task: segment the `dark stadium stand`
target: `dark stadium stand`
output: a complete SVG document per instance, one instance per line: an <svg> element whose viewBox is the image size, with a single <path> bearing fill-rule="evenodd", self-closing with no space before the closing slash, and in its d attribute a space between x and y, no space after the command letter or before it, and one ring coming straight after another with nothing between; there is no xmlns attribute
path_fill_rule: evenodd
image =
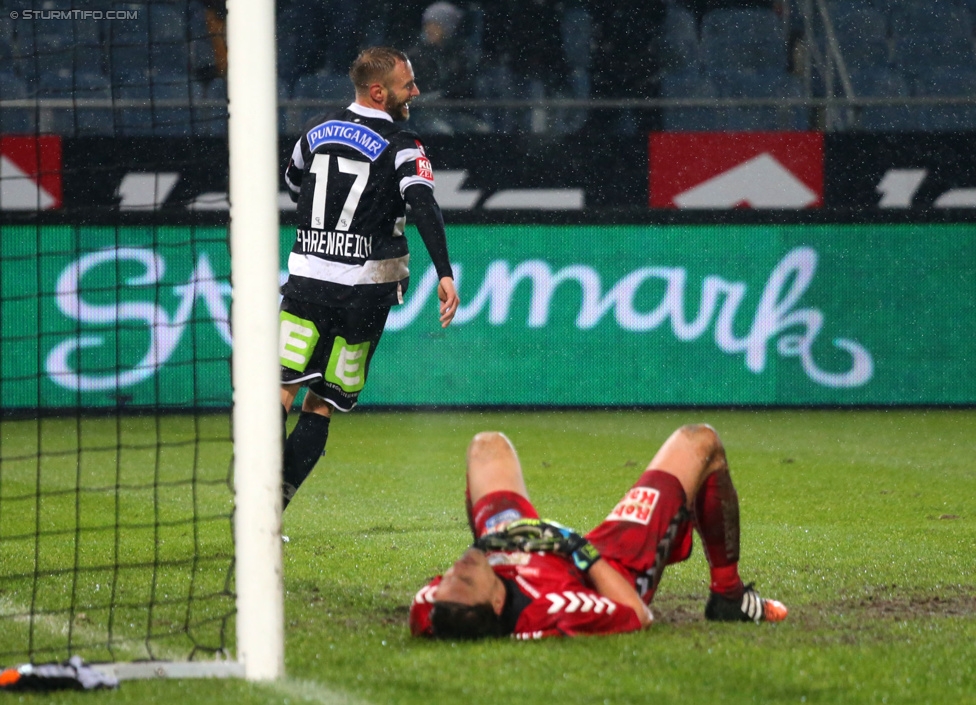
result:
<svg viewBox="0 0 976 705"><path fill-rule="evenodd" d="M770 69L757 71L730 71L722 74L720 79L716 77L720 96L726 98L802 98L802 91L798 79L784 71ZM727 116L724 128L730 130L808 130L809 122L806 109L801 107L775 107L757 106L755 107L735 107L727 109Z"/></svg>
<svg viewBox="0 0 976 705"><path fill-rule="evenodd" d="M868 106L860 109L858 118L853 121L853 129L884 132L925 129L924 118L918 111L904 106ZM885 66L873 66L850 71L850 78L856 95L869 98L892 97L908 97L910 93L907 83L901 73Z"/></svg>
<svg viewBox="0 0 976 705"><path fill-rule="evenodd" d="M667 73L662 77L661 96L665 98L719 98L718 91L710 79L699 71L697 66L690 66L679 72ZM663 111L663 129L670 131L705 131L723 129L725 112L704 107L684 107L682 108L669 108Z"/></svg>
<svg viewBox="0 0 976 705"><path fill-rule="evenodd" d="M459 29L468 61L478 65L470 97L485 100L543 100L553 98L823 98L828 84L822 66L811 66L806 47L827 55L827 31L817 11L807 37L799 0L733 1L661 0L666 8L647 35L654 64L636 62L630 71L646 72L639 82L622 82L619 93L600 67L600 52L607 39L605 17L591 14L599 4L583 0L535 3L533 17L553 16L552 27L534 27L531 32L552 34L553 76L517 46L499 45L499 27L518 26L518 3L458 2L465 15ZM145 106L102 108L54 109L42 115L26 107L4 109L0 127L5 132L31 129L40 115L42 129L69 135L102 134L116 120L126 134L183 134L182 122L203 120L215 134L225 134L222 109L211 106L152 106L151 100L189 100L190 104L226 95L211 19L203 0L156 0L146 3L112 3L110 7L138 12L138 19L113 23L79 22L4 23L0 33L0 96L7 98L122 98L147 101ZM833 32L856 97L962 97L976 95L973 23L976 0L829 0L827 6ZM279 99L347 100L351 95L344 67L332 66L348 47L323 48L308 27L326 27L329 19L320 6L305 0L281 0L278 6ZM466 112L431 109L418 101L415 127L432 132L569 132L579 129L593 111L580 108L482 108ZM672 130L749 129L805 129L818 126L815 109L727 106L720 108L667 108L659 111L659 125ZM868 106L846 113L857 117L830 128L867 130L966 129L976 126L971 105L903 106ZM406 48L416 41L424 3L407 3L396 17L376 17L343 3L343 22L354 22L349 41L387 41ZM318 108L282 106L279 129L293 132ZM829 81L835 97L846 97L839 73ZM106 6L93 0L78 0L73 7ZM615 122L611 129L626 129L627 120ZM55 9L53 0L41 4Z"/></svg>
<svg viewBox="0 0 976 705"><path fill-rule="evenodd" d="M66 71L58 74L48 73L41 75L39 82L38 97L54 99L109 99L111 95L110 85L107 79L100 73L83 73L73 74ZM113 133L112 112L107 110L83 107L72 108L51 108L51 131L68 136L109 135Z"/></svg>
<svg viewBox="0 0 976 705"><path fill-rule="evenodd" d="M0 112L0 134L12 134L32 132L35 128L35 111L27 108L6 108ZM21 77L9 71L0 71L0 99L18 100L27 98L29 94L27 85Z"/></svg>
<svg viewBox="0 0 976 705"><path fill-rule="evenodd" d="M917 75L913 84L914 94L918 96L928 96L949 97L967 95L976 95L976 67L959 68L955 67L936 66L923 69ZM926 128L932 130L976 130L976 105L945 105L943 106L926 106L918 109L921 115Z"/></svg>

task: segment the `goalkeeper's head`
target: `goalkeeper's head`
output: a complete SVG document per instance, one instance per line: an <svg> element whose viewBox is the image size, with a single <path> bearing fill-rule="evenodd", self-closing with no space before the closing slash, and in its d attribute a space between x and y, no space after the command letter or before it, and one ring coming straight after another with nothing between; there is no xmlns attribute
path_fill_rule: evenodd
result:
<svg viewBox="0 0 976 705"><path fill-rule="evenodd" d="M457 639L477 639L487 637L503 636L511 632L511 628L506 628L501 617L506 602L507 592L504 584L491 567L484 552L472 546L445 573L438 587L430 618L434 638Z"/></svg>

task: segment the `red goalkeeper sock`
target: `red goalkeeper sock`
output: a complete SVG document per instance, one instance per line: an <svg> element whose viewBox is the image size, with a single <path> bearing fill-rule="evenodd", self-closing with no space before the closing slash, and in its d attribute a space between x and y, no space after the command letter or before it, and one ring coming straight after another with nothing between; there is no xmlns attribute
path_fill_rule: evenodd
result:
<svg viewBox="0 0 976 705"><path fill-rule="evenodd" d="M744 587L738 572L739 548L739 509L738 498L728 470L719 470L707 476L695 499L695 525L704 545L704 549L710 568L711 578L710 591L735 599L741 598Z"/></svg>

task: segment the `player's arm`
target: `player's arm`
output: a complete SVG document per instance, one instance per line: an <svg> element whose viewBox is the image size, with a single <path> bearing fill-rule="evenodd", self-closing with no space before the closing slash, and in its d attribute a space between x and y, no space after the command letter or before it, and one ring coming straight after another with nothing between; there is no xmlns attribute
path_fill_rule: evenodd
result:
<svg viewBox="0 0 976 705"><path fill-rule="evenodd" d="M589 569L586 574L588 580L596 591L617 603L632 608L641 624L642 628L646 628L652 624L653 620L652 613L628 581L605 561L601 559L595 562Z"/></svg>
<svg viewBox="0 0 976 705"><path fill-rule="evenodd" d="M300 138L296 143L290 159L285 171L284 178L291 200L297 203L299 196L304 172L305 162L302 150L302 141Z"/></svg>
<svg viewBox="0 0 976 705"><path fill-rule="evenodd" d="M485 550L517 550L525 552L550 552L568 558L584 576L590 587L618 604L630 607L635 613L642 627L648 627L653 621L652 614L631 584L601 557L599 550L588 540L568 527L547 519L524 518L511 522L503 531L484 535L475 542L476 546Z"/></svg>
<svg viewBox="0 0 976 705"><path fill-rule="evenodd" d="M438 294L440 301L440 320L443 327L447 327L453 318L459 303L448 253L443 217L440 209L434 198L432 189L428 185L418 183L408 186L404 192L404 199L411 209L412 218L423 240L433 263L439 279Z"/></svg>

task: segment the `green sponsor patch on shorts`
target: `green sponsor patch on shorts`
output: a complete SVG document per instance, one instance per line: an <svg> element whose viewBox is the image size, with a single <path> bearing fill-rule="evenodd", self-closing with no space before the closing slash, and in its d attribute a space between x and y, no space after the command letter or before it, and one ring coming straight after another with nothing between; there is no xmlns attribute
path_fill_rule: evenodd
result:
<svg viewBox="0 0 976 705"><path fill-rule="evenodd" d="M367 341L356 344L350 344L340 336L336 336L335 343L332 350L325 374L325 380L338 385L346 392L350 393L359 391L364 387L366 376L366 362L371 342Z"/></svg>
<svg viewBox="0 0 976 705"><path fill-rule="evenodd" d="M282 311L279 315L279 347L280 365L299 372L304 372L310 360L320 335L314 323Z"/></svg>

